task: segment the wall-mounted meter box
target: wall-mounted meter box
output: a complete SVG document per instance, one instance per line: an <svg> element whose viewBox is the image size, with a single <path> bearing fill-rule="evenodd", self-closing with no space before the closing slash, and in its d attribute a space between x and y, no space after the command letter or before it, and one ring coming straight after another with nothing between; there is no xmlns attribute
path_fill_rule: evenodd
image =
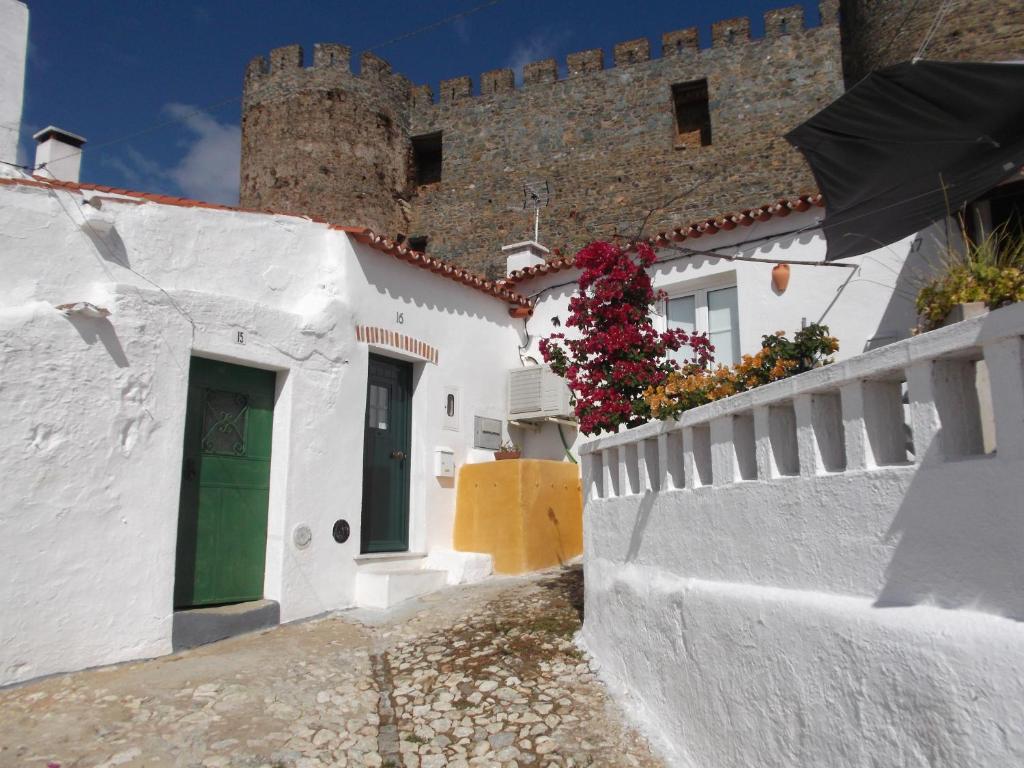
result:
<svg viewBox="0 0 1024 768"><path fill-rule="evenodd" d="M441 478L454 478L455 474L455 465L454 454L452 450L447 448L436 448L434 454L434 476Z"/></svg>

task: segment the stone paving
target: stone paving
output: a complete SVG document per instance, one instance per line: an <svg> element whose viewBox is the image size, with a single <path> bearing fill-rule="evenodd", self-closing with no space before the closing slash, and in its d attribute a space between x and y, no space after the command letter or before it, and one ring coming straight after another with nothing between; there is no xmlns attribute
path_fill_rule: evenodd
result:
<svg viewBox="0 0 1024 768"><path fill-rule="evenodd" d="M181 766L192 768L312 768L322 766L385 766L419 768L451 766L662 766L642 737L628 726L572 640L582 613L582 575L577 567L523 578L503 579L441 591L385 617L355 610L234 639L160 659L59 676L0 691L0 767L5 768L91 768Z"/></svg>

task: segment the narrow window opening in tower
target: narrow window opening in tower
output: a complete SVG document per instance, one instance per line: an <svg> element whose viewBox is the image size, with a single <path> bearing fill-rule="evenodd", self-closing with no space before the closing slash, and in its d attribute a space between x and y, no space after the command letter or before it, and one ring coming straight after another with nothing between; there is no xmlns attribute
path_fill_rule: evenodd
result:
<svg viewBox="0 0 1024 768"><path fill-rule="evenodd" d="M417 252L426 253L428 244L428 237L424 235L412 236L408 238L408 247Z"/></svg>
<svg viewBox="0 0 1024 768"><path fill-rule="evenodd" d="M416 185L432 184L441 181L442 173L442 132L438 132L412 138L412 155L413 175Z"/></svg>
<svg viewBox="0 0 1024 768"><path fill-rule="evenodd" d="M711 123L708 96L707 78L672 85L672 94L677 132L676 147L697 146L711 146Z"/></svg>

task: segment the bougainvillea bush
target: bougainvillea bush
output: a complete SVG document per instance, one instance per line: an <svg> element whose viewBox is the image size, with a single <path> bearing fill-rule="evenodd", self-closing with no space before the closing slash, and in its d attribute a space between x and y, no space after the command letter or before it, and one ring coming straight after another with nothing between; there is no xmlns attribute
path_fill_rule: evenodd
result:
<svg viewBox="0 0 1024 768"><path fill-rule="evenodd" d="M728 396L813 369L832 362L830 356L839 350L838 340L829 335L829 327L819 324L811 324L796 333L791 341L782 331L762 337L762 349L754 355L743 355L741 362L731 367L720 366L712 370L695 366L684 366L680 371L669 373L663 383L648 387L643 394L644 401L653 417L662 419L673 418L685 411Z"/></svg>
<svg viewBox="0 0 1024 768"><path fill-rule="evenodd" d="M595 242L582 249L575 257L575 266L581 270L577 293L570 300L566 326L576 333L555 333L539 342L541 354L552 370L566 379L573 394L575 411L580 431L588 435L618 430L621 425L632 427L645 423L653 416L643 394L646 390L663 385L669 375L680 370L679 364L667 355L688 345L694 355L687 369L705 369L712 361L713 348L705 336L688 334L680 330L658 331L651 321L651 309L662 296L654 291L647 270L655 261L655 253L648 245L639 245L634 256L613 243Z"/></svg>

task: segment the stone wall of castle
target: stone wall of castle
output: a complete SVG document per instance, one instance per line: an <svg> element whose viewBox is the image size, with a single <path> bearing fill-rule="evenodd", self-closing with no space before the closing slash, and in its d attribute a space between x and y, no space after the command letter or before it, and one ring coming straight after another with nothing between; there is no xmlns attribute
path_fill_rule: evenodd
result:
<svg viewBox="0 0 1024 768"><path fill-rule="evenodd" d="M260 56L250 63L246 73L243 104L240 200L245 207L311 215L342 223L369 227L386 234L408 231L408 207L401 198L407 187L409 148L409 111L411 83L401 75L393 74L385 61L369 53L362 56L359 76L351 73L349 47L325 43L314 47L313 67L303 67L303 49L297 45L273 50L269 62Z"/></svg>
<svg viewBox="0 0 1024 768"><path fill-rule="evenodd" d="M469 77L441 82L438 104L425 86L415 89L411 119L413 135L442 131L444 162L441 182L415 189L411 233L428 235L431 253L494 272L501 268L500 245L532 237L532 216L524 208L524 182L538 180L550 184L550 205L541 211L541 241L569 253L593 239L619 234L631 238L709 215L815 189L814 181L802 159L781 136L842 93L842 76L835 8L825 7L825 24L807 30L800 5L767 13L764 38L751 40L748 18L720 21L712 27L713 47L699 51L696 28L664 34L656 59L646 38L617 45L607 69L600 49L569 55L566 78L559 80L554 59L526 66L522 88L514 88L510 69L483 74L480 95L473 95ZM677 130L672 86L706 78L711 139L709 146Z"/></svg>
<svg viewBox="0 0 1024 768"><path fill-rule="evenodd" d="M609 62L600 48L568 55L563 72L553 59L527 64L520 85L508 69L485 72L476 85L469 76L442 81L436 97L430 86L414 86L375 55L363 54L359 75L351 73L347 46L316 45L312 65L305 68L301 48L293 45L254 59L247 70L244 95L241 200L244 206L309 214L342 223L369 226L391 237L426 238L429 253L496 276L504 269L500 246L532 237L532 212L524 209L526 182L547 182L551 203L541 211L541 241L568 254L594 238L646 235L708 216L814 190L815 184L801 156L786 143L782 135L840 95L844 86L875 67L912 57L926 34L943 0L820 0L821 24L807 28L801 5L766 12L763 36L751 40L749 18L729 19L712 25L712 47L700 50L696 28L663 34L656 52L646 38L615 45ZM954 0L928 48L929 58L1024 59L1024 19L1019 0ZM441 135L441 179L417 179L417 138ZM679 109L688 120L703 107L710 120L701 130L680 130ZM681 109L674 93L690 99Z"/></svg>
<svg viewBox="0 0 1024 768"><path fill-rule="evenodd" d="M541 240L567 252L594 238L655 232L661 227L815 188L803 161L781 135L842 93L842 75L836 0L824 0L821 26L806 29L800 5L766 13L764 37L751 40L749 18L731 19L714 24L712 48L699 49L696 28L665 33L655 53L646 38L618 44L609 63L600 49L568 55L563 77L553 59L527 65L518 88L509 69L484 73L477 93L469 76L443 81L436 101L430 86L413 86L374 55L363 55L359 75L351 73L346 46L317 45L311 67L304 67L301 47L289 46L253 60L247 69L244 95L241 201L244 206L303 213L378 230L391 236L426 237L430 253L497 276L503 268L500 246L532 236L532 213L524 208L524 184L534 181L548 182L551 203L541 213ZM679 132L672 86L706 80L711 143L702 146L700 132ZM440 132L443 139L441 181L417 185L411 138Z"/></svg>
<svg viewBox="0 0 1024 768"><path fill-rule="evenodd" d="M1019 0L896 0L840 0L843 22L843 60L847 86L851 86L874 69L911 59L916 55L945 1L947 9L925 51L925 58L936 60L1010 61L1024 59L1024 4Z"/></svg>

